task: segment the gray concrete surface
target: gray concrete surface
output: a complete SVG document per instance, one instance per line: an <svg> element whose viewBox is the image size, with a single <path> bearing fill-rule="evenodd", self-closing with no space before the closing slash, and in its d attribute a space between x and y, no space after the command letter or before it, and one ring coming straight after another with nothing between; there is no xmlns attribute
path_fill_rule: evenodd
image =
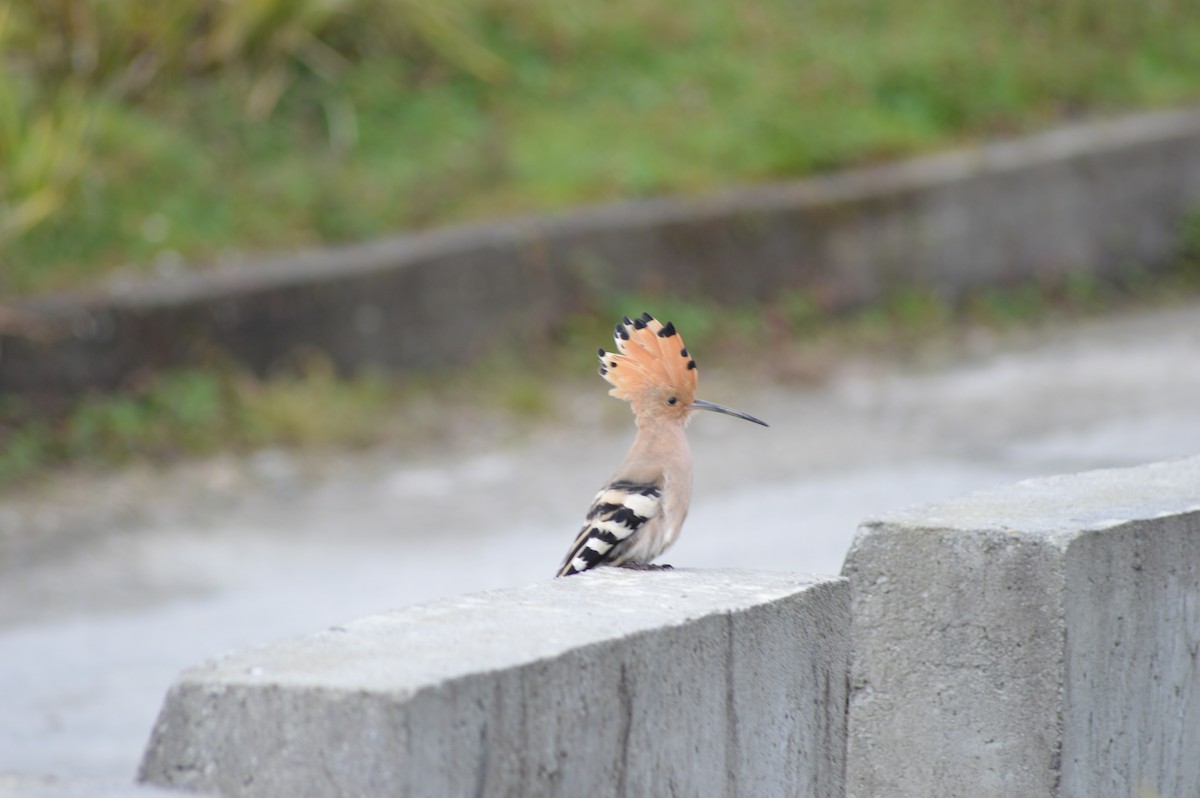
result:
<svg viewBox="0 0 1200 798"><path fill-rule="evenodd" d="M122 782L107 782L88 779L83 780L48 776L0 776L0 798L180 798L180 791ZM209 793L193 793L187 793L188 798L205 798Z"/></svg>
<svg viewBox="0 0 1200 798"><path fill-rule="evenodd" d="M542 336L600 290L613 294L670 288L672 295L742 302L770 299L787 290L803 290L831 311L867 302L898 286L929 287L953 296L978 286L1052 281L1068 273L1107 276L1161 264L1175 254L1184 217L1200 208L1200 109L1184 109L1070 126L1015 141L987 144L951 153L792 183L729 191L705 197L625 202L548 218L517 219L290 255L74 296L44 297L4 308L10 323L0 330L0 390L44 398L118 384L132 373L211 359L217 351L262 373L296 350L325 352L340 368L420 369L471 360L496 343Z"/></svg>
<svg viewBox="0 0 1200 798"><path fill-rule="evenodd" d="M1200 517L1200 456L1128 469L1110 469L1032 480L883 515L861 526L843 567L854 588L848 796L999 796L1184 796L1200 791Z"/></svg>
<svg viewBox="0 0 1200 798"><path fill-rule="evenodd" d="M175 466L78 477L5 499L0 511L0 773L130 783L165 693L179 672L226 650L244 648L426 601L549 579L575 532L587 503L632 438L630 416L597 382L565 397L556 416L517 434L478 423L437 450L404 449L315 458L274 452ZM1050 324L997 337L978 330L953 342L936 343L903 363L848 355L822 384L780 384L708 357L702 379L706 397L751 411L773 424L769 431L717 416L698 418L689 429L697 471L694 505L680 540L664 559L680 567L771 569L836 574L857 525L865 516L1038 475L1141 463L1200 451L1200 304L1191 303L1066 325Z"/></svg>
<svg viewBox="0 0 1200 798"><path fill-rule="evenodd" d="M300 798L335 795L451 796L624 796L628 795L841 796L844 790L845 674L849 664L849 588L843 579L814 580L747 570L643 572L605 570L512 590L475 594L366 618L319 634L231 654L186 672L171 688L139 774L154 785L218 791L224 795Z"/></svg>

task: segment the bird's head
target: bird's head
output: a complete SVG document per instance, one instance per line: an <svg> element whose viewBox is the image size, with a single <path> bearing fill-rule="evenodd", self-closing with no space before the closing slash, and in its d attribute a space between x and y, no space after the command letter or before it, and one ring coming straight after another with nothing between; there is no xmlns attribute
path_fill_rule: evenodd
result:
<svg viewBox="0 0 1200 798"><path fill-rule="evenodd" d="M672 323L662 324L646 312L633 321L627 317L616 325L614 337L617 352L599 351L600 373L613 387L609 392L612 396L629 401L640 423L650 420L685 423L693 410L702 409L728 414L766 426L765 422L742 412L696 398L698 371L696 364Z"/></svg>

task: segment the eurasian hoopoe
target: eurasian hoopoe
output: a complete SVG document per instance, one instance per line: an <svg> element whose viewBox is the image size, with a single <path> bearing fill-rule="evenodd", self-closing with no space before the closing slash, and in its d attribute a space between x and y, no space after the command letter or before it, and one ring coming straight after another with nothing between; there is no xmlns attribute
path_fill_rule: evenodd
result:
<svg viewBox="0 0 1200 798"><path fill-rule="evenodd" d="M633 445L615 474L594 498L586 520L557 573L566 577L604 564L651 570L650 562L675 541L688 512L691 497L693 466L684 429L693 410L702 409L725 413L766 426L765 422L736 410L695 398L697 367L671 322L663 325L647 313L632 321L627 317L615 327L616 354L599 349L600 373L613 387L609 395L631 402L638 429Z"/></svg>

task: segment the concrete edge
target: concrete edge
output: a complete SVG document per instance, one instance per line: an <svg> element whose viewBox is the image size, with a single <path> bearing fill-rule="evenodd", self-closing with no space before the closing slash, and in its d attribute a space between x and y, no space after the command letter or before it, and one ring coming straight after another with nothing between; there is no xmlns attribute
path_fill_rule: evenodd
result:
<svg viewBox="0 0 1200 798"><path fill-rule="evenodd" d="M1164 504L1160 514L1185 516L1200 512L1200 491L1194 495L1179 491L1172 475L1179 469L1195 468L1200 457L1193 454L1135 466L1122 466L1035 477L972 491L942 500L894 509L862 520L851 544L850 551L863 538L892 525L901 525L914 532L943 535L967 532L1002 535L1035 534L1063 552L1081 534L1102 532L1142 522L1137 505L1149 496ZM1095 487L1088 501L1073 504L1066 513L1053 491L1085 492L1090 487ZM1140 484L1129 486L1136 493L1126 494L1100 487L1132 472L1142 477ZM975 515L976 527L953 520L965 512ZM998 518L1004 518L1003 526L996 526ZM1047 486L1053 486L1054 490L1047 494Z"/></svg>
<svg viewBox="0 0 1200 798"><path fill-rule="evenodd" d="M1018 139L990 142L894 163L790 181L729 189L695 197L660 197L607 203L564 213L524 216L379 238L371 241L243 260L232 265L170 277L153 277L120 286L33 298L7 305L18 313L49 319L82 307L119 309L187 303L232 292L253 291L336 279L406 266L428 258L501 245L531 238L559 238L585 231L612 232L679 221L710 220L741 213L788 208L816 208L835 202L855 202L961 180L982 172L996 175L1071 158L1194 136L1200 132L1200 108L1187 108L1070 125Z"/></svg>
<svg viewBox="0 0 1200 798"><path fill-rule="evenodd" d="M433 796L480 794L662 794L668 788L695 795L717 782L739 794L841 795L844 777L845 673L849 658L849 585L844 579L746 571L681 571L639 575L607 569L590 579L551 580L521 589L460 597L367 618L335 631L234 653L185 672L170 689L139 769L139 780L156 785L251 795L396 794Z"/></svg>
<svg viewBox="0 0 1200 798"><path fill-rule="evenodd" d="M118 385L136 371L189 364L217 350L261 373L296 348L322 351L346 371L368 366L399 370L470 361L499 337L543 333L602 286L611 291L661 290L734 302L760 300L784 290L809 290L831 309L869 301L888 284L928 284L954 292L973 286L1030 279L1072 270L1105 274L1134 262L1153 264L1167 258L1181 216L1200 207L1200 180L1185 165L1200 162L1200 109L1190 108L1073 125L1015 140L804 180L725 191L702 197L631 200L554 216L518 218L253 260L225 268L89 292L46 296L0 306L0 391L55 396ZM1130 205L1096 199L1117 188L1130 195ZM417 345L431 338L442 339L433 347Z"/></svg>
<svg viewBox="0 0 1200 798"><path fill-rule="evenodd" d="M853 648L848 729L848 795L1070 795L1179 794L1200 777L1200 766L1180 752L1196 746L1200 703L1195 677L1195 650L1200 644L1200 615L1185 610L1200 587L1200 455L1126 468L1105 469L1031 479L884 514L861 525L841 573L851 579Z"/></svg>

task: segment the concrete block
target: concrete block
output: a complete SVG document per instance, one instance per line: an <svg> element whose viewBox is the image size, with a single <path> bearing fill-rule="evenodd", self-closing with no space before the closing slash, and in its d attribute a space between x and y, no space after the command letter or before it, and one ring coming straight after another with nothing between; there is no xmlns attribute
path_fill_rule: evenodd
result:
<svg viewBox="0 0 1200 798"><path fill-rule="evenodd" d="M1133 468L1038 479L886 515L862 525L843 568L853 592L852 660L847 789L849 796L1182 796L1200 792L1200 457Z"/></svg>
<svg viewBox="0 0 1200 798"><path fill-rule="evenodd" d="M462 597L366 618L319 634L234 653L184 673L170 690L141 765L140 779L154 784L248 796L659 796L842 796L850 588L844 580L736 570L640 572L602 570L516 589Z"/></svg>

